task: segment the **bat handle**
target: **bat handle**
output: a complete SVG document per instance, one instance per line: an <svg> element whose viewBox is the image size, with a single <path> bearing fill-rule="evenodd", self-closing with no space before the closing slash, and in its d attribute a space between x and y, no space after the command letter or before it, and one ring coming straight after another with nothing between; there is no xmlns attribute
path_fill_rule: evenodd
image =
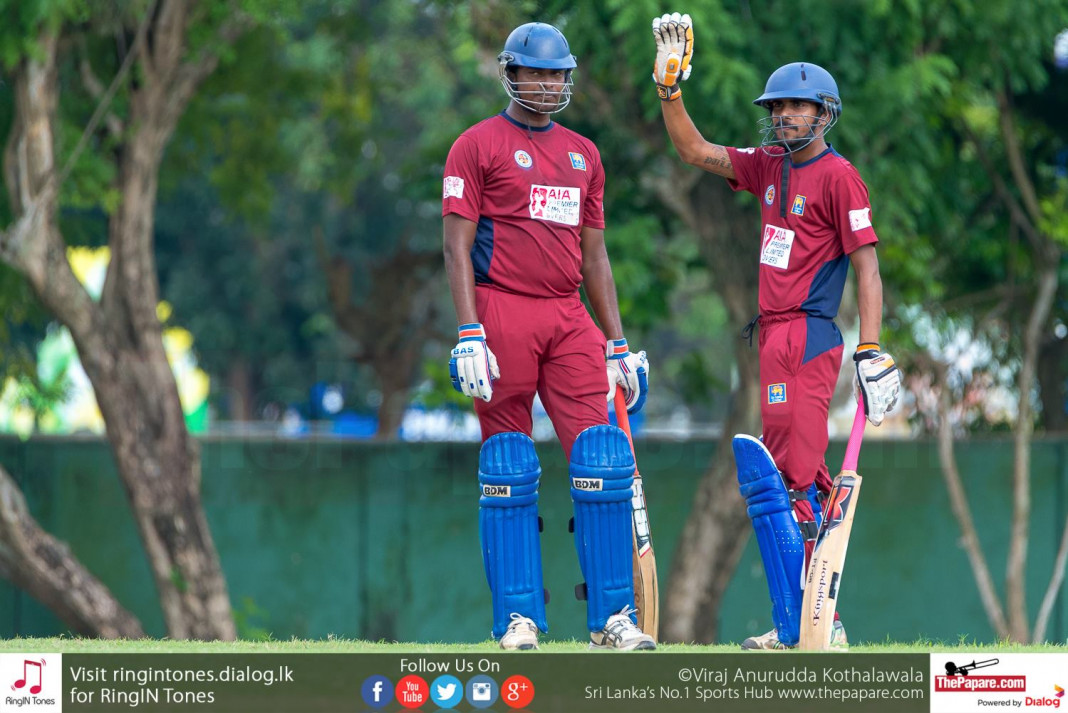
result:
<svg viewBox="0 0 1068 713"><path fill-rule="evenodd" d="M863 399L858 400L856 413L849 438L847 444L842 469L844 471L856 471L859 458L861 443L865 427L866 414L864 407Z"/></svg>
<svg viewBox="0 0 1068 713"><path fill-rule="evenodd" d="M621 387L617 385L615 392L614 405L617 423L619 428L623 430L626 435L631 447L632 453L634 452L634 445L626 405L625 397Z"/></svg>

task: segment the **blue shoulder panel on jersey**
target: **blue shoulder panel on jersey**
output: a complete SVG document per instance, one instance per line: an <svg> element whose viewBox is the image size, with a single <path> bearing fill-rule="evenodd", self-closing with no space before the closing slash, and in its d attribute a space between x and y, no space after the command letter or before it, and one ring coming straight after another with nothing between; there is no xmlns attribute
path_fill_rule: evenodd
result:
<svg viewBox="0 0 1068 713"><path fill-rule="evenodd" d="M537 506L539 482L541 471L532 439L522 433L511 432L494 435L485 441L480 452L479 477L481 491L480 506L480 531L485 570L493 601L493 636L498 639L505 633L513 612L529 618L544 632L548 630L546 619Z"/></svg>
<svg viewBox="0 0 1068 713"><path fill-rule="evenodd" d="M803 595L801 586L805 554L804 543L785 484L769 452L762 442L748 435L736 435L732 441L741 493L747 504L747 512L753 524L767 579L772 605L773 620L781 642L790 646L795 645L799 637L800 613Z"/></svg>
<svg viewBox="0 0 1068 713"><path fill-rule="evenodd" d="M599 631L606 626L608 617L634 605L632 545L631 500L635 463L630 444L624 432L615 426L601 425L586 429L579 434L573 446L570 462L571 489L575 514L575 544L587 590L587 623L590 631Z"/></svg>

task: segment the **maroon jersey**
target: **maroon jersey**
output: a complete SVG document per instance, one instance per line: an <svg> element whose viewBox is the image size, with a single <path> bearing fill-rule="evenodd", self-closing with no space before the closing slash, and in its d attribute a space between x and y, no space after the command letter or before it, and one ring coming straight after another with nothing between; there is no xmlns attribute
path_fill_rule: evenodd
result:
<svg viewBox="0 0 1068 713"><path fill-rule="evenodd" d="M746 190L761 198L762 226L759 279L759 310L766 316L802 311L812 316L832 319L837 315L849 266L848 255L864 245L877 243L878 239L871 223L871 207L866 186L854 167L830 147L815 158L800 164L792 164L784 177L783 149L771 157L760 149L727 147L737 179L728 182L734 190Z"/></svg>
<svg viewBox="0 0 1068 713"><path fill-rule="evenodd" d="M445 165L442 216L453 213L477 223L475 243L471 252L476 284L489 285L511 293L539 297L563 297L575 294L582 280L581 228L604 229L603 205L604 173L598 150L590 140L552 121L547 127L526 127L503 113L480 122L463 133L452 146Z"/></svg>

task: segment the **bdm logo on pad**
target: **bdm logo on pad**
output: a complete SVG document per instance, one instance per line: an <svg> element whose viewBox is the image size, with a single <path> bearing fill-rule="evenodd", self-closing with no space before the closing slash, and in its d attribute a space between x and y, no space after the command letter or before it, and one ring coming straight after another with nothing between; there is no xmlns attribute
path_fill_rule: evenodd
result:
<svg viewBox="0 0 1068 713"><path fill-rule="evenodd" d="M585 491L603 491L603 479L585 478L572 478L572 485L576 490Z"/></svg>
<svg viewBox="0 0 1068 713"><path fill-rule="evenodd" d="M777 383L768 385L768 404L785 403L787 400L786 387L786 383Z"/></svg>

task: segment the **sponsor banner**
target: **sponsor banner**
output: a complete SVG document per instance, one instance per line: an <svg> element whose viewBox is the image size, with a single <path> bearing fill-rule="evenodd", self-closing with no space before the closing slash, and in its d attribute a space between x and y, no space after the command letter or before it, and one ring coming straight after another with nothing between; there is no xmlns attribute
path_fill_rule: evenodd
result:
<svg viewBox="0 0 1068 713"><path fill-rule="evenodd" d="M21 696L24 687L39 684L57 707L0 705L0 713L18 710L105 711L231 713L401 712L411 710L506 711L635 713L692 711L853 713L857 712L926 713L930 706L932 665L928 654L686 654L502 653L487 654L124 654L10 655L4 667L4 695ZM32 679L16 691L7 690L23 677L23 667ZM35 666L43 657L41 685Z"/></svg>
<svg viewBox="0 0 1068 713"><path fill-rule="evenodd" d="M1064 692L1068 676L1068 654L1052 653L1005 653L989 652L931 654L931 713L968 713L975 711L1017 710L1024 711L1059 711L1065 700Z"/></svg>

